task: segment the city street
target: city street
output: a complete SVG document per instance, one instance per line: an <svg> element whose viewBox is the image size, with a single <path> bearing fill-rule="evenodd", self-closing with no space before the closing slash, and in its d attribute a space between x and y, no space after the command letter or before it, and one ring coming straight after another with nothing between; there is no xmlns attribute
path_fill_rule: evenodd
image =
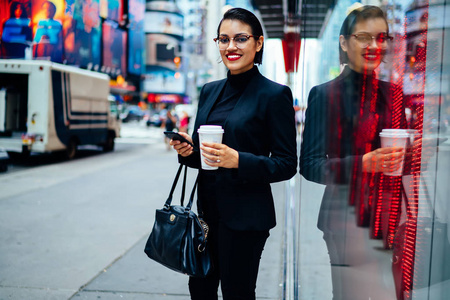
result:
<svg viewBox="0 0 450 300"><path fill-rule="evenodd" d="M11 162L8 171L0 175L0 299L151 299L189 299L186 276L169 270L147 258L143 249L153 223L155 209L161 207L167 196L178 166L175 152L165 147L161 128L148 128L142 123L131 122L123 125L122 137L116 140L116 150L107 154L91 148L80 149L79 155L73 160L65 161L50 155L33 156L29 162ZM274 185L279 224L272 232L263 255L257 289L258 299L279 299L281 294L282 266L282 219L284 200L284 183ZM190 170L188 176L192 187L196 171Z"/></svg>

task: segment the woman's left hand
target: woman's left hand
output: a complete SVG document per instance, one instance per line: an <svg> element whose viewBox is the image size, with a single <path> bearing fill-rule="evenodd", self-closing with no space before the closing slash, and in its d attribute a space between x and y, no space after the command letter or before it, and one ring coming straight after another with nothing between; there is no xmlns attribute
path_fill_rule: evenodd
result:
<svg viewBox="0 0 450 300"><path fill-rule="evenodd" d="M205 159L206 164L213 167L232 168L238 168L239 164L239 155L237 151L231 148L224 144L215 143L203 142L200 148L203 150L203 155Z"/></svg>

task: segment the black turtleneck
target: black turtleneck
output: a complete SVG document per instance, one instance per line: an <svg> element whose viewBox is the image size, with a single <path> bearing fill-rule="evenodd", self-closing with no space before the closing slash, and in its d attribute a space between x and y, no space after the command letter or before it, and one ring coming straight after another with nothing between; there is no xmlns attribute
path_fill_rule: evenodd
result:
<svg viewBox="0 0 450 300"><path fill-rule="evenodd" d="M243 73L235 75L231 75L230 71L228 71L227 76L227 80L223 89L220 95L216 101L207 119L206 124L211 125L219 125L223 126L228 115L234 108L239 99L246 87L249 82L255 75L259 73L258 69L255 65L252 69Z"/></svg>

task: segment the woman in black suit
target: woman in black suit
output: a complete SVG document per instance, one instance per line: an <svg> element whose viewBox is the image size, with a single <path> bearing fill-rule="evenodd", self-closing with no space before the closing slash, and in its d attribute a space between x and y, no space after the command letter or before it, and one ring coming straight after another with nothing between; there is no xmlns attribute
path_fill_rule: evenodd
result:
<svg viewBox="0 0 450 300"><path fill-rule="evenodd" d="M374 6L364 6L352 11L345 20L340 31L339 44L340 62L346 66L336 79L315 87L310 91L301 148L300 163L300 173L308 180L326 185L319 214L318 228L323 231L329 254L332 271L334 299L376 299L379 295L370 294L366 298L364 287L353 282L347 282L341 277L347 267L362 257L359 236L352 236L353 231L348 229L349 204L355 204L356 225L367 226L370 216L370 203L374 201L381 173L399 169L404 152L403 148L395 147L381 148L379 133L386 128L405 128L406 123L401 89L397 86L377 79L375 70L382 62L390 40L388 23L382 10Z"/></svg>
<svg viewBox="0 0 450 300"><path fill-rule="evenodd" d="M172 140L171 144L178 153L180 162L194 168L199 168L198 200L205 220L210 226L209 246L214 258L215 271L206 278L189 278L189 287L192 299L216 299L219 281L221 285L223 299L255 299L255 289L260 258L270 229L276 225L274 206L270 183L289 179L295 175L297 162L295 116L291 91L288 87L277 84L262 76L255 64L261 64L264 38L261 24L252 12L240 8L233 8L226 12L218 27L216 42L223 62L229 70L226 79L209 83L204 86L200 94L197 116L192 137L184 133L180 133L204 151L203 157L189 145ZM224 129L222 144L206 143L199 145L197 130L201 125L221 125ZM218 167L218 170L202 170L200 166L202 158L208 165Z"/></svg>

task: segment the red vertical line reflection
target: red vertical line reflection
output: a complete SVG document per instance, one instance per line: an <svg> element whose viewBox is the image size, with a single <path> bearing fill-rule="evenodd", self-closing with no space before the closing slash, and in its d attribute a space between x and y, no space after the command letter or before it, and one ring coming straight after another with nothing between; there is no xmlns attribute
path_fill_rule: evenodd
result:
<svg viewBox="0 0 450 300"><path fill-rule="evenodd" d="M385 248L392 248L393 237L394 233L397 228L399 218L401 198L401 190L397 190L400 186L401 181L393 181L391 177L381 174L379 184L379 190L373 211L372 228L371 237L381 237L385 234L382 229L382 224L388 223L387 235L383 240ZM403 87L403 79L405 72L406 38L405 30L401 35L401 31L393 31L394 43L386 50L393 54L389 62L391 71L390 78L391 83L389 94L392 107L390 124L391 128L402 128L402 119L404 106ZM388 213L388 220L383 221L383 217ZM402 24L406 24L405 20Z"/></svg>
<svg viewBox="0 0 450 300"><path fill-rule="evenodd" d="M376 137L378 127L379 117L377 110L378 94L378 81L377 76L372 76L372 82L370 83L371 91L370 98L367 100L371 102L370 103L368 115L370 118L370 125L368 129L370 130L369 135L371 138L367 141L365 145L365 149L364 154L374 150L373 145L371 141L375 139ZM372 200L375 196L375 175L370 173L368 187L369 191L367 204L368 206L367 210L370 212L374 201Z"/></svg>
<svg viewBox="0 0 450 300"><path fill-rule="evenodd" d="M392 124L392 128L400 128L403 112L404 107L403 102L403 95L402 90L398 88L394 88L392 92L393 100L393 109Z"/></svg>
<svg viewBox="0 0 450 300"><path fill-rule="evenodd" d="M394 237L396 228L397 228L401 204L401 184L402 177L394 177L390 179L389 185L390 183L390 188L392 192L392 197L390 202L388 226L386 242L386 248L391 249L393 244Z"/></svg>
<svg viewBox="0 0 450 300"><path fill-rule="evenodd" d="M401 117L403 113L402 109L404 109L403 88L403 80L405 72L406 40L406 30L404 30L403 36L397 33L394 38L394 42L389 51L393 51L392 68L393 72L391 75L391 80L392 82L390 94L392 98L393 111L392 120L392 128L400 128L401 124ZM404 23L406 28L406 17Z"/></svg>
<svg viewBox="0 0 450 300"><path fill-rule="evenodd" d="M393 70L394 73L391 80L393 81L390 92L392 99L392 115L391 124L392 128L401 128L402 124L402 118L405 109L403 93L403 79L405 71L405 62L406 36L402 36L398 35L397 37L399 41L391 45L394 47ZM391 199L389 207L388 219L388 228L385 239L385 248L392 248L394 235L398 225L399 216L401 204L401 178L388 178L388 190L390 191Z"/></svg>
<svg viewBox="0 0 450 300"><path fill-rule="evenodd" d="M382 174L379 175L371 174L369 183L368 184L369 191L367 204L368 206L368 210L372 215L369 220L369 234L370 238L381 238L381 211L383 196L383 185ZM379 126L379 112L377 111L378 95L378 90L379 82L377 78L378 75L375 71L372 77L372 82L370 83L371 91L370 97L369 99L370 103L369 107L370 125L368 129L370 138L375 141ZM373 151L374 144L367 142L366 144L365 153Z"/></svg>
<svg viewBox="0 0 450 300"><path fill-rule="evenodd" d="M414 262L418 253L416 253L416 243L421 241L420 237L417 237L417 216L418 218L420 191L419 186L421 173L420 172L421 164L422 144L417 144L413 147L411 173L412 175L412 190L410 195L408 195L407 215L405 235L405 243L403 257L403 286L405 299L411 299L414 279ZM425 87L425 75L423 82L417 83L421 85L419 94L413 96L422 103L417 108L417 121L414 129L419 130L420 136L423 132L423 103ZM426 54L424 50L421 54L423 57L417 57L416 60L423 62L419 66L409 65L410 73L417 72L417 73L422 72L425 74L426 66ZM421 33L421 40L426 43L427 31L423 30ZM405 26L409 25L405 21Z"/></svg>
<svg viewBox="0 0 450 300"><path fill-rule="evenodd" d="M364 114L364 108L366 96L367 90L366 86L367 80L367 75L365 71L363 74L362 90L360 102L360 107L359 116L361 121L362 119L362 118Z"/></svg>
<svg viewBox="0 0 450 300"><path fill-rule="evenodd" d="M416 162L417 164L416 169L413 175L414 185L417 190L416 194L417 198L414 198L415 202L415 207L416 211L413 219L415 223L415 227L411 228L415 230L411 232L411 237L414 241L414 245L412 245L413 252L415 250L413 264L417 262L417 265L420 265L420 262L427 259L426 254L422 252L416 252L416 243L422 243L424 238L420 235L417 235L417 230L418 226L423 226L418 219L418 213L422 202L418 201L421 199L425 199L426 195L421 194L420 183L421 172L422 153L423 147L422 143L418 149L419 151L417 156L418 158ZM420 107L418 115L418 128L421 134L423 133L423 123L425 90L426 66L427 54L426 50L427 46L427 30L424 30L421 34L421 39L424 44L424 49L417 55L416 59L422 63L418 67L418 71L424 74L422 83L420 81L421 87L421 91L420 96L422 101ZM412 284L411 289L414 287L414 283L418 282L419 278L412 276L413 281L410 283ZM414 264L411 271L414 275Z"/></svg>
<svg viewBox="0 0 450 300"><path fill-rule="evenodd" d="M369 195L368 204L369 210L372 207L373 203L374 194L375 186L375 175L374 177L373 174L370 176L369 189Z"/></svg>
<svg viewBox="0 0 450 300"><path fill-rule="evenodd" d="M374 213L373 218L372 229L371 238L380 238L381 236L381 217L382 209L384 194L384 187L386 183L386 179L385 175L381 173L380 175L379 186L377 195L376 200L373 204L374 206Z"/></svg>
<svg viewBox="0 0 450 300"><path fill-rule="evenodd" d="M358 126L359 128L355 137L355 146L357 150L357 153L367 153L374 150L373 140L375 140L377 132L379 119L379 115L377 111L378 91L378 80L376 76L369 76L364 72L362 86L362 93L360 101L359 122ZM356 209L355 209L358 226L367 226L370 222L370 214L372 207L373 199L375 191L375 175L372 173L363 172L362 175L358 198L354 201L357 205ZM364 131L360 130L365 127Z"/></svg>

